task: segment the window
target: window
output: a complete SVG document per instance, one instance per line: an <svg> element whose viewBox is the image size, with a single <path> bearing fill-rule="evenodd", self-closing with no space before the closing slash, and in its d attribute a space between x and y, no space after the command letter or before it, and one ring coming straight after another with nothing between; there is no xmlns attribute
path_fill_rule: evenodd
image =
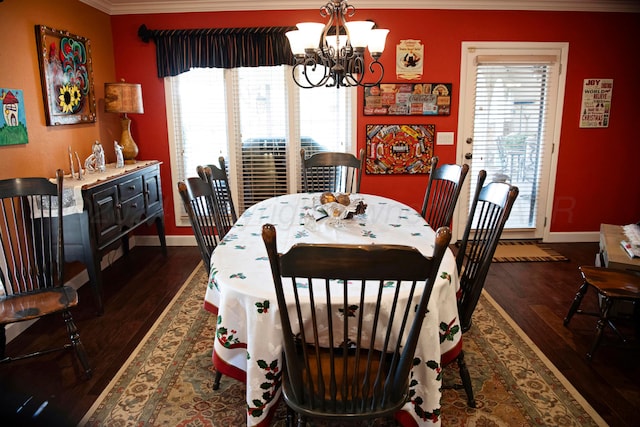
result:
<svg viewBox="0 0 640 427"><path fill-rule="evenodd" d="M256 203L272 196L301 191L300 147L308 153L323 151L338 151L355 152L355 139L351 125L356 119L351 100L355 95L355 89L333 88L299 89L291 77L292 67L286 66L228 69L193 69L177 76L165 78L165 83L172 175L176 182L195 175L197 165L218 164L218 156L225 156L234 199L239 213ZM188 225L188 221L181 205L179 195L174 187L174 207L179 225Z"/></svg>

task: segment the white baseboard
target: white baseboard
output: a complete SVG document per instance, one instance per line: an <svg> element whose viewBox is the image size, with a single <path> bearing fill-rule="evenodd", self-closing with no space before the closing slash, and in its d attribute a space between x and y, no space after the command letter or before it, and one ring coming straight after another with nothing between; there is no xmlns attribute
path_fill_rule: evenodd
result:
<svg viewBox="0 0 640 427"><path fill-rule="evenodd" d="M167 246L196 246L197 244L194 235L174 235L172 236L166 236ZM140 246L160 246L158 236L154 235L149 235L141 236L139 235L135 237L136 244Z"/></svg>
<svg viewBox="0 0 640 427"><path fill-rule="evenodd" d="M545 243L578 243L599 242L600 236L599 230L592 232L580 232L558 233L550 233L549 238L542 241Z"/></svg>

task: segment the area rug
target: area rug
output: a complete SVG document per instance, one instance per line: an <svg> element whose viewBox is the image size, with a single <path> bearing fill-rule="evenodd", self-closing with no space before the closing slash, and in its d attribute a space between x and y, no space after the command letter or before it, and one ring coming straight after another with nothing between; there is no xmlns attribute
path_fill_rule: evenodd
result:
<svg viewBox="0 0 640 427"><path fill-rule="evenodd" d="M493 262L539 262L562 261L568 261L568 258L545 246L533 241L500 241L497 247L493 258Z"/></svg>
<svg viewBox="0 0 640 427"><path fill-rule="evenodd" d="M201 265L194 271L178 294L122 368L79 423L83 426L173 426L225 427L246 425L245 384L223 376L219 391L211 390L215 372L211 362L211 351L215 333L215 317L202 309L207 278ZM443 426L588 426L607 425L598 415L490 297L484 293L474 315L474 325L464 338L465 357L471 373L478 408L467 408L464 390L443 389L441 422ZM445 384L459 381L457 370L452 366L444 371ZM273 426L283 426L285 410L282 403L275 416ZM395 426L395 420L375 422L375 426Z"/></svg>

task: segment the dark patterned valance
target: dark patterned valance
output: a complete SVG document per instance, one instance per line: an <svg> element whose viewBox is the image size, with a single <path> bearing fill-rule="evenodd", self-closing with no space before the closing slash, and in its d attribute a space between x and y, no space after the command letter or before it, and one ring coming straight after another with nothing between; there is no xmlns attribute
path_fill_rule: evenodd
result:
<svg viewBox="0 0 640 427"><path fill-rule="evenodd" d="M226 28L196 29L174 30L149 30L145 25L141 25L138 31L139 36L145 43L153 39L156 45L157 69L158 77L175 76L192 68L231 68L296 64L285 34L294 27Z"/></svg>

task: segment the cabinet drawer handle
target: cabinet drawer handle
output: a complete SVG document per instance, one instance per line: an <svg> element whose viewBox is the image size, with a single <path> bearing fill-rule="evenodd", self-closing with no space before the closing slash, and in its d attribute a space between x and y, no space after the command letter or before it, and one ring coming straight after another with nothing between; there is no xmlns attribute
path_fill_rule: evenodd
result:
<svg viewBox="0 0 640 427"><path fill-rule="evenodd" d="M135 186L134 185L130 185L128 188L131 190L135 190Z"/></svg>
<svg viewBox="0 0 640 427"><path fill-rule="evenodd" d="M137 208L137 203L134 203L130 206L132 206L132 208Z"/></svg>

